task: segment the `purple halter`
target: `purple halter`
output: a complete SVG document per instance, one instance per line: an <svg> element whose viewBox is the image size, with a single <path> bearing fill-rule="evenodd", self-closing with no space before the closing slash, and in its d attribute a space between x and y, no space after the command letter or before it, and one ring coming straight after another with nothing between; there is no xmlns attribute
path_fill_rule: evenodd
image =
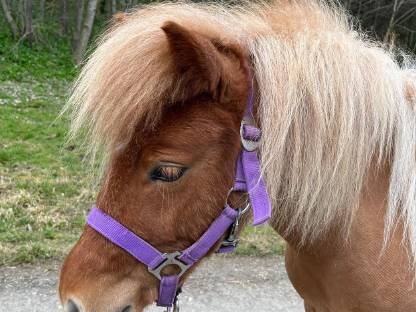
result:
<svg viewBox="0 0 416 312"><path fill-rule="evenodd" d="M167 254L161 252L98 208L94 205L87 218L87 224L113 243L126 251L147 267L150 273L160 280L159 295L156 305L169 308L173 306L176 312L177 297L180 291L178 287L180 278L186 271L207 254L212 247L219 241L224 234L228 232L218 251L222 253L233 251L237 245L238 241L236 236L241 216L247 209L233 209L227 204L218 218L212 223L204 234L193 244L185 250ZM261 172L257 151L262 131L254 125L253 112L253 93L251 87L245 115L241 123L240 134L242 149L237 161L236 168L235 184L231 191L242 191L248 193L251 206L253 210L253 225L261 225L271 217L271 207L269 198ZM161 275L161 271L168 265L176 265L181 271L175 275Z"/></svg>

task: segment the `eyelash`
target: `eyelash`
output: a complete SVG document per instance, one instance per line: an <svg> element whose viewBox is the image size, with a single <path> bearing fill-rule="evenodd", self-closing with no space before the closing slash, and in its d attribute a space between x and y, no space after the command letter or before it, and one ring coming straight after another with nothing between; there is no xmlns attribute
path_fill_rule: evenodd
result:
<svg viewBox="0 0 416 312"><path fill-rule="evenodd" d="M183 175L187 169L186 167L183 167L171 165L162 165L156 167L151 170L150 174L150 178L153 182L154 181L173 182L176 181L183 176Z"/></svg>

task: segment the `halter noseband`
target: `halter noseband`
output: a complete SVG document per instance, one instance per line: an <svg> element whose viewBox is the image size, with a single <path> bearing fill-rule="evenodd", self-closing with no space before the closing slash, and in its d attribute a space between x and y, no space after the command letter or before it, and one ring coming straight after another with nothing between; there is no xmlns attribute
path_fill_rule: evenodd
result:
<svg viewBox="0 0 416 312"><path fill-rule="evenodd" d="M206 255L209 251L221 238L228 231L227 235L217 252L232 252L238 244L237 234L240 218L249 206L243 209L233 209L226 203L223 211L214 221L203 235L193 244L185 250L171 253L163 253L158 250L107 214L94 205L87 218L87 224L116 245L123 249L145 265L148 269L160 282L157 305L169 308L174 306L175 312L179 310L177 304L177 297L180 291L179 284L180 277L191 267ZM235 183L229 194L234 191L248 192L250 204L253 210L253 226L259 225L267 221L271 216L271 207L265 184L261 174L260 164L257 152L261 136L261 130L254 125L253 110L253 92L251 87L245 114L241 123L240 136L242 147L236 166ZM179 273L172 275L161 275L162 270L169 265L174 265L181 269Z"/></svg>

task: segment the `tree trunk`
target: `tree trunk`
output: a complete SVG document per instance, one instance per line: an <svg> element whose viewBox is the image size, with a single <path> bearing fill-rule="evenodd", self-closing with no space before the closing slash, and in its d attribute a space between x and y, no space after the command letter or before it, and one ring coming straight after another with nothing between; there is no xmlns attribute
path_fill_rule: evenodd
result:
<svg viewBox="0 0 416 312"><path fill-rule="evenodd" d="M68 34L68 21L67 4L67 0L61 0L60 3L60 8L61 14L60 18L61 22L61 31L62 35L66 37Z"/></svg>
<svg viewBox="0 0 416 312"><path fill-rule="evenodd" d="M76 13L75 30L73 34L73 40L72 45L73 51L75 51L80 39L80 35L82 27L83 17L84 17L85 1L83 0L77 0Z"/></svg>
<svg viewBox="0 0 416 312"><path fill-rule="evenodd" d="M15 38L18 36L18 29L16 24L11 14L11 11L6 0L0 0L4 13L5 18L10 28L12 33Z"/></svg>
<svg viewBox="0 0 416 312"><path fill-rule="evenodd" d="M395 38L394 31L396 19L397 14L400 8L404 1L403 0L399 1L400 0L394 0L393 7L393 9L389 23L386 33L384 37L384 42L389 44L391 48L394 44L394 40Z"/></svg>
<svg viewBox="0 0 416 312"><path fill-rule="evenodd" d="M18 28L20 24L20 30L21 28L22 32L25 32L25 15L26 17L25 10L26 0L19 0L17 4L18 18L16 17L16 21L18 19Z"/></svg>
<svg viewBox="0 0 416 312"><path fill-rule="evenodd" d="M89 0L88 3L85 19L84 19L80 36L74 52L74 58L77 64L80 64L83 56L86 50L91 34L97 8L98 0Z"/></svg>
<svg viewBox="0 0 416 312"><path fill-rule="evenodd" d="M44 20L45 10L45 0L40 0L39 3L39 18L42 22Z"/></svg>
<svg viewBox="0 0 416 312"><path fill-rule="evenodd" d="M121 11L125 11L127 7L127 3L126 0L120 0L119 3L120 3Z"/></svg>
<svg viewBox="0 0 416 312"><path fill-rule="evenodd" d="M34 39L33 25L32 14L33 13L32 0L25 0L24 6L25 24L25 31L24 36L28 41L30 46L32 46Z"/></svg>
<svg viewBox="0 0 416 312"><path fill-rule="evenodd" d="M111 14L114 15L116 13L117 9L117 5L116 0L110 0L111 4Z"/></svg>

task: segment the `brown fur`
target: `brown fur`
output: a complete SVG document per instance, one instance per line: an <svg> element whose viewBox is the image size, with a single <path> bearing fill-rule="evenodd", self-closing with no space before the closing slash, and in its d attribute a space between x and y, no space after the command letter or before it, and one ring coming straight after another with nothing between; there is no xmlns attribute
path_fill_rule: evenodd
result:
<svg viewBox="0 0 416 312"><path fill-rule="evenodd" d="M233 184L234 166L239 148L239 124L243 115L247 93L247 71L242 55L231 47L217 47L204 37L189 32L175 23L168 23L163 28L171 44L171 51L178 70L184 78L181 94L188 96L166 110L158 127L144 136L139 124L135 135L127 146L120 147L112 156L107 174L97 200L98 206L162 252L171 252L184 249L198 239L222 210L228 191ZM156 298L158 283L148 272L146 268L120 249L116 247L87 226L80 240L68 256L62 269L60 288L61 300L65 303L70 299L80 302L87 311L102 311L110 306L116 309L131 304L139 311L145 305L152 303ZM185 165L189 168L180 181L169 183L149 181L149 170L161 160ZM120 301L114 302L112 298L106 299L108 289L114 287L123 293L117 295ZM187 76L206 77L202 80L187 80Z"/></svg>
<svg viewBox="0 0 416 312"><path fill-rule="evenodd" d="M416 112L416 74L415 74L409 78L407 78L405 83L406 93L406 98L410 105L412 109Z"/></svg>
<svg viewBox="0 0 416 312"><path fill-rule="evenodd" d="M128 14L123 12L118 12L113 15L113 26L117 26L127 21L128 19Z"/></svg>
<svg viewBox="0 0 416 312"><path fill-rule="evenodd" d="M295 288L304 299L307 312L405 312L416 311L416 290L413 286L413 272L408 269L408 246L403 243L400 226L396 229L388 246L383 251L383 226L386 210L387 194L390 170L387 164L382 171L374 170L370 173L360 205L347 242L340 239L336 228L327 236L319 241L304 248L298 248L298 238L294 235L287 237L289 244L286 254L286 269Z"/></svg>
<svg viewBox="0 0 416 312"><path fill-rule="evenodd" d="M345 15L319 1L283 1L247 5L230 10L217 5L177 4L162 4L139 10L114 25L102 40L81 74L70 102L74 108L73 133L85 127L91 152L104 151L106 172L97 202L98 206L158 248L167 252L183 249L197 239L220 212L233 179L235 161L240 147L238 130L248 91L248 65L255 79L257 102L256 112L262 128L261 163L274 208L271 224L289 243L286 265L293 284L304 299L307 311L413 311L416 295L412 285L416 247L416 212L415 117L408 104L414 101L413 80L403 81L403 71L387 52L349 28ZM83 235L66 260L61 273L60 295L64 305L70 298L83 306L85 312L117 311L130 304L139 312L157 297L157 282L142 265L86 226ZM149 182L149 170L160 161L171 161L191 167L179 181L168 184Z"/></svg>

